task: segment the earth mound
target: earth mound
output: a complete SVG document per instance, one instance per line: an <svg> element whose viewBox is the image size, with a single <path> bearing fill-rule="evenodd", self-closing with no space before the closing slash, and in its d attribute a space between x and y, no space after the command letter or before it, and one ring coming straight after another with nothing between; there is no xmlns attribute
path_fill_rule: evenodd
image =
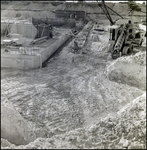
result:
<svg viewBox="0 0 147 150"><path fill-rule="evenodd" d="M140 51L134 55L123 57L120 58L116 60L107 66L106 71L107 77L111 80L112 80L126 84L130 84L129 85L138 87L140 89L145 90L146 88L146 52L142 52Z"/></svg>

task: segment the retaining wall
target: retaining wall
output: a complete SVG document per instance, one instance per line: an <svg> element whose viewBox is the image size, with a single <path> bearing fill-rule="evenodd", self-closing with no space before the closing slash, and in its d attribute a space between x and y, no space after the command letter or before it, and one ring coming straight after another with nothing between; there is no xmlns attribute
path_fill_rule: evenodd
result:
<svg viewBox="0 0 147 150"><path fill-rule="evenodd" d="M52 42L49 41L51 40L47 40L46 44L47 43L52 43L49 45L44 44L42 45L34 45L40 50L37 53L32 55L31 50L29 53L25 54L14 54L6 52L2 52L4 51L4 49L2 50L1 55L1 67L4 68L8 67L12 68L27 69L42 67L42 63L48 59L52 54L70 38L70 34L69 36L68 33L64 33L66 34L62 35L57 39L52 40ZM30 48L32 47L30 44Z"/></svg>

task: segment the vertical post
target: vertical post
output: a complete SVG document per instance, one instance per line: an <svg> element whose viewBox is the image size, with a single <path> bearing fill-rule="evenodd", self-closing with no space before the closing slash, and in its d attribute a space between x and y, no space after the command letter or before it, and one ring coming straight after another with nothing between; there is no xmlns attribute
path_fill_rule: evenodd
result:
<svg viewBox="0 0 147 150"><path fill-rule="evenodd" d="M43 29L41 35L42 38L44 32L45 26L45 25L44 23Z"/></svg>
<svg viewBox="0 0 147 150"><path fill-rule="evenodd" d="M36 27L37 25L37 33L36 38L40 37L38 36L39 32L39 24L37 23Z"/></svg>
<svg viewBox="0 0 147 150"><path fill-rule="evenodd" d="M31 22L31 28L32 32L31 30L32 36L31 38L33 38L33 24Z"/></svg>

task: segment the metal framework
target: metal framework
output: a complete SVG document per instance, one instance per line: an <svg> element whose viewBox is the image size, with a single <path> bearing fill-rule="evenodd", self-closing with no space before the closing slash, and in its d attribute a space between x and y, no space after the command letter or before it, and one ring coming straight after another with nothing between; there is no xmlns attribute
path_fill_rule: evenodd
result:
<svg viewBox="0 0 147 150"><path fill-rule="evenodd" d="M114 25L115 23L115 21L113 21L108 10L109 9L115 13L123 19L123 17L116 12L106 5L104 0L98 1L100 0L97 0L98 4L98 6L102 9L109 21L110 21L111 25ZM108 9L107 10L107 8L108 8Z"/></svg>

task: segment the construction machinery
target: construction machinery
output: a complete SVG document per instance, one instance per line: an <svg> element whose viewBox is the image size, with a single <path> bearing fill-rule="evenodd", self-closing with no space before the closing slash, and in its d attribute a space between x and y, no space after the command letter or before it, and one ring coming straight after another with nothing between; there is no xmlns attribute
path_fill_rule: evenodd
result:
<svg viewBox="0 0 147 150"><path fill-rule="evenodd" d="M112 58L115 59L123 55L125 55L130 54L133 50L133 41L135 37L133 30L134 30L131 24L132 23L127 23L129 24L125 24L121 26L120 27L116 25L117 26L114 26L110 27L110 36L109 41L111 44L112 52L111 50L112 56Z"/></svg>
<svg viewBox="0 0 147 150"><path fill-rule="evenodd" d="M144 41L145 37L145 32L142 30L136 29L132 23L131 20L128 20L128 23L126 23L118 25L115 23L118 21L113 21L110 15L108 10L107 9L107 8L111 9L105 4L104 0L102 0L102 4L101 2L98 6L102 8L103 11L106 15L109 20L111 25L110 30L110 36L109 41L110 45L110 49L112 56L113 59L115 59L123 55L125 55L130 54L133 50L134 44L138 44L136 45L141 46L143 41ZM123 18L120 14L119 17L120 15L123 20ZM115 12L117 15L119 14ZM113 11L114 13L114 10Z"/></svg>

